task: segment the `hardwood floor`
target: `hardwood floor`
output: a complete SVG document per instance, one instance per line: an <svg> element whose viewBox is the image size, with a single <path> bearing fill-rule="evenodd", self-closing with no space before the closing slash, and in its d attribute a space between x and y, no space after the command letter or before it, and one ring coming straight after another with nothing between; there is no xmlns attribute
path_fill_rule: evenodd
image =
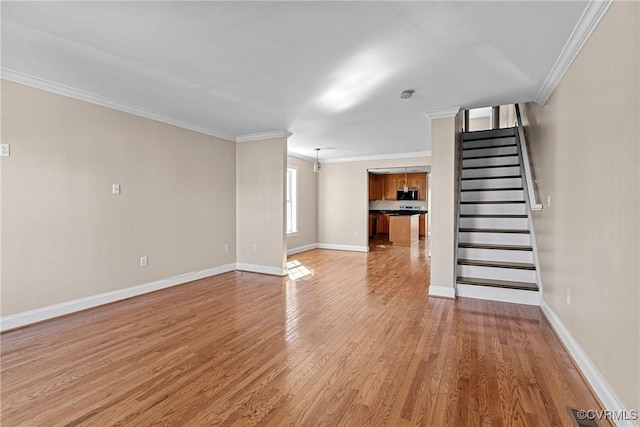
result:
<svg viewBox="0 0 640 427"><path fill-rule="evenodd" d="M1 426L106 425L261 425L284 426L336 425L397 426L408 425L451 426L570 426L567 407L599 409L597 402L537 307L463 299L455 300L428 298L428 262L423 241L412 248L391 247L378 239L369 254L322 250L316 250L289 257L299 263L296 280L236 272L228 273L9 332L1 335Z"/></svg>

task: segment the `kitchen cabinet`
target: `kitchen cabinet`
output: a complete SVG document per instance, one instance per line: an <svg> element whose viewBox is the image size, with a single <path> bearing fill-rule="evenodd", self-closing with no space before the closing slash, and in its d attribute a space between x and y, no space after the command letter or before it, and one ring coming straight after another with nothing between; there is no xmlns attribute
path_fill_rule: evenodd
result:
<svg viewBox="0 0 640 427"><path fill-rule="evenodd" d="M426 237L426 215L424 214L420 214L419 217L419 237Z"/></svg>
<svg viewBox="0 0 640 427"><path fill-rule="evenodd" d="M373 238L377 233L377 216L379 215L373 214L369 214L369 238Z"/></svg>
<svg viewBox="0 0 640 427"><path fill-rule="evenodd" d="M403 215L391 217L389 229L389 240L396 246L411 246L417 243L419 239L419 215L415 214L416 215Z"/></svg>
<svg viewBox="0 0 640 427"><path fill-rule="evenodd" d="M418 199L424 201L428 200L427 199L427 189L428 187L427 182L429 178L429 174L424 174L422 179L418 182Z"/></svg>
<svg viewBox="0 0 640 427"><path fill-rule="evenodd" d="M384 200L397 200L398 179L396 176L390 175L384 175Z"/></svg>
<svg viewBox="0 0 640 427"><path fill-rule="evenodd" d="M382 192L383 181L382 176L369 173L369 201L382 200L383 196Z"/></svg>
<svg viewBox="0 0 640 427"><path fill-rule="evenodd" d="M389 232L389 225L390 215L388 214L377 214L376 234L388 234Z"/></svg>
<svg viewBox="0 0 640 427"><path fill-rule="evenodd" d="M418 173L416 174L409 174L407 179L408 183L408 187L413 188L418 188L418 200L422 201L426 201L427 177L426 173Z"/></svg>
<svg viewBox="0 0 640 427"><path fill-rule="evenodd" d="M397 190L405 186L405 174L390 174L382 175L369 173L369 201L382 200L397 200ZM418 188L418 200L422 201L426 201L427 194L427 174L423 173L410 173L406 175L406 184L408 188Z"/></svg>

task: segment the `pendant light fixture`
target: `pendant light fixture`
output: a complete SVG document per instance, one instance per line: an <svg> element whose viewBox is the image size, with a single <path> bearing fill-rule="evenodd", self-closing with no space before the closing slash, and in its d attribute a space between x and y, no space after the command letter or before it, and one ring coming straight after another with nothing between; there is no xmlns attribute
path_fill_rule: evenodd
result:
<svg viewBox="0 0 640 427"><path fill-rule="evenodd" d="M405 193L408 192L407 177L407 167L405 167L405 177L403 190Z"/></svg>
<svg viewBox="0 0 640 427"><path fill-rule="evenodd" d="M319 172L321 168L321 164L319 163L319 159L318 157L320 149L321 148L316 148L314 149L316 152L316 162L314 162L313 168L314 172L318 173Z"/></svg>

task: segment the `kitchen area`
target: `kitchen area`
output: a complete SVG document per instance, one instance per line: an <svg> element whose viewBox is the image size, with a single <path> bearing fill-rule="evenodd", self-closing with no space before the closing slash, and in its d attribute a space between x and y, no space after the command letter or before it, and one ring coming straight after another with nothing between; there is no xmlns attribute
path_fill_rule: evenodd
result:
<svg viewBox="0 0 640 427"><path fill-rule="evenodd" d="M387 168L369 169L369 238L384 244L387 241L395 246L412 246L428 238L429 182L430 167L408 167L406 168Z"/></svg>

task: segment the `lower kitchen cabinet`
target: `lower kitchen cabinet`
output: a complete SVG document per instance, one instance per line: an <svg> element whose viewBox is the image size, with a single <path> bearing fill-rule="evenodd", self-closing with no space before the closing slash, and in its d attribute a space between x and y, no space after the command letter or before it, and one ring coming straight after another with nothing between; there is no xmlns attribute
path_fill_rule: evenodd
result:
<svg viewBox="0 0 640 427"><path fill-rule="evenodd" d="M389 221L390 215L388 214L378 214L377 217L376 234L388 234L389 232Z"/></svg>
<svg viewBox="0 0 640 427"><path fill-rule="evenodd" d="M373 238L377 233L377 226L376 228L377 222L377 216L379 215L373 214L369 214L369 238Z"/></svg>

